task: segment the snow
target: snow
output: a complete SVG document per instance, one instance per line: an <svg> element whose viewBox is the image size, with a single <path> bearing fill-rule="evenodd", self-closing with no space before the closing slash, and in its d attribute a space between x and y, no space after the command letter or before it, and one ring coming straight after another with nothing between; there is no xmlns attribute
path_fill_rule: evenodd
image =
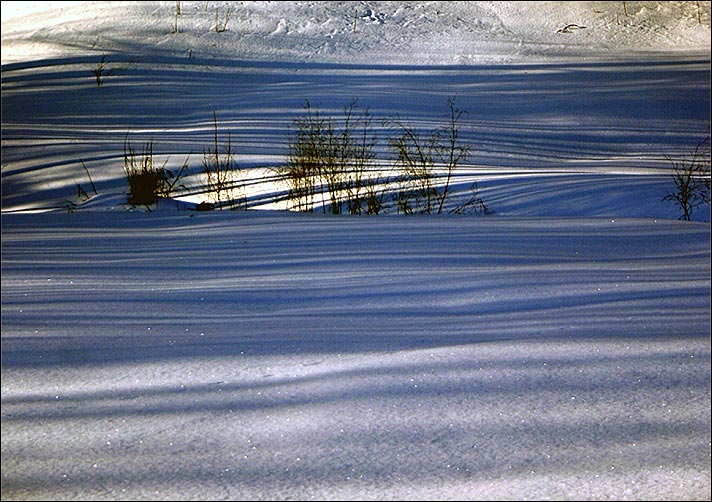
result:
<svg viewBox="0 0 712 502"><path fill-rule="evenodd" d="M660 199L671 190L670 159L689 154L710 129L710 3L697 2L625 2L574 2L182 2L178 33L172 33L176 2L2 2L2 499L103 500L327 499L332 500L500 500L523 499L709 500L711 481L710 205L695 210L691 223L678 220L680 210ZM173 169L187 158L198 169L217 114L221 135L230 129L244 175L260 182L285 160L289 130L305 99L336 115L353 96L380 121L398 116L424 128L442 122L452 95L466 114L461 137L474 146L471 159L456 175L449 209L463 199L473 181L494 215L336 216L291 212L275 197L285 188L265 181L251 185L250 211L191 212L200 193L162 201L151 211L127 206L122 154L127 132L135 145L154 139L156 156ZM91 72L104 54L110 73L99 88ZM214 32L214 19L230 10L226 32ZM384 163L393 157L383 139L376 149ZM97 184L93 194L82 161ZM77 183L91 194L77 199Z"/></svg>

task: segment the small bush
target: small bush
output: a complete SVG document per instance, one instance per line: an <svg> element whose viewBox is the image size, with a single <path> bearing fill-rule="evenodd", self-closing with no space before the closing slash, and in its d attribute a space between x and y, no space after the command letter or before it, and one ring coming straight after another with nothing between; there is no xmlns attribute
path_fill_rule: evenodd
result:
<svg viewBox="0 0 712 502"><path fill-rule="evenodd" d="M683 211L680 219L689 221L693 210L702 205L710 202L710 135L699 141L691 156L683 156L679 161L668 157L673 167L672 177L676 190L664 196L663 201L672 201Z"/></svg>
<svg viewBox="0 0 712 502"><path fill-rule="evenodd" d="M346 204L350 214L362 214L365 210L366 214L379 214L383 206L384 190L380 188L382 179L380 172L376 172L374 168L375 160L375 148L377 141L377 137L373 130L373 117L368 108L364 109L360 116L352 117L358 101L353 99L344 110L344 123L342 135L342 160L347 174L346 187Z"/></svg>
<svg viewBox="0 0 712 502"><path fill-rule="evenodd" d="M221 155L218 139L218 129L216 113L214 111L214 124L213 147L203 150L203 171L205 175L205 190L215 200L211 207L216 207L221 209L225 206L230 206L234 209L247 203L244 197L237 198L241 191L238 186L238 166L234 158L234 153L232 145L230 131L228 131L227 141Z"/></svg>
<svg viewBox="0 0 712 502"><path fill-rule="evenodd" d="M155 166L153 156L153 141L145 143L140 154L135 151L131 145L127 135L124 142L124 170L129 186L129 194L128 203L134 205L142 205L149 206L157 202L158 197L169 197L178 186L178 183L186 169L188 164L188 158L177 175L165 168L167 161L160 167Z"/></svg>
<svg viewBox="0 0 712 502"><path fill-rule="evenodd" d="M400 187L394 196L398 211L404 214L431 214L435 208L438 194L435 183L435 162L437 153L439 137L436 131L425 137L412 126L400 120L393 121L395 128L394 136L390 140L391 147L397 155L396 164L402 174L399 179Z"/></svg>
<svg viewBox="0 0 712 502"><path fill-rule="evenodd" d="M343 119L339 121L323 116L319 110L314 110L307 99L304 107L305 115L294 120L295 130L290 134L288 164L277 172L289 187L289 196L296 210L310 212L314 210L314 202L317 192L321 192L323 212L328 209L333 214L341 214L345 209L351 214L362 214L364 210L372 214L378 213L381 207L378 192L375 188L378 184L372 171L376 138L372 131L372 118L368 109L357 115L357 100L353 99L343 108Z"/></svg>
<svg viewBox="0 0 712 502"><path fill-rule="evenodd" d="M407 214L421 213L426 214L434 213L441 214L450 190L450 185L455 171L469 157L471 147L461 142L459 135L462 115L467 113L456 106L453 98L448 98L449 112L446 125L439 129L424 134L413 126L399 119L392 121L394 134L390 141L390 146L396 154L396 164L401 172L400 187L394 197L399 212ZM440 177L444 178L444 182L438 183ZM444 170L444 177L438 174Z"/></svg>
<svg viewBox="0 0 712 502"><path fill-rule="evenodd" d="M289 187L289 196L293 203L293 208L302 212L312 212L314 207L314 199L325 159L324 145L325 139L326 120L321 115L319 111L312 111L309 101L307 100L304 107L307 116L295 119L296 131L290 134L289 145L289 154L286 166L277 171Z"/></svg>

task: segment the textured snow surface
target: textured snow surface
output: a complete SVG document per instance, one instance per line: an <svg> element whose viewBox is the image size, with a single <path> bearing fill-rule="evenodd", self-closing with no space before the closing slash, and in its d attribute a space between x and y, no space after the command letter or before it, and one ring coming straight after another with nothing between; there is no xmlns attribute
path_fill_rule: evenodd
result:
<svg viewBox="0 0 712 502"><path fill-rule="evenodd" d="M710 119L710 3L678 2L630 3L627 16L617 2L182 2L178 33L173 33L176 2L69 2L46 12L6 18L2 25L2 211L66 209L68 199L77 203L77 184L93 197L84 165L89 171L100 195L85 206L111 208L126 189L122 150L127 137L137 149L152 140L156 161L177 172L188 158L191 190L197 186L203 151L212 139L213 113L218 117L221 143L230 131L252 208L286 208L279 197L286 187L265 182L286 159L290 131L306 100L335 119L352 98L371 111L379 138L375 151L385 167L393 163L384 122L398 117L424 131L444 125L449 97L465 112L460 132L462 142L472 145L472 154L453 181L450 210L477 180L482 198L499 214L531 216L620 216L678 218L678 208L661 200L671 189L669 159L689 155L708 131ZM100 88L93 73L104 57L106 75ZM226 32L214 32L215 13L222 22L230 11ZM696 220L710 221L708 205L692 214ZM567 33L556 33L571 23L586 27ZM193 189L191 202L202 201Z"/></svg>
<svg viewBox="0 0 712 502"><path fill-rule="evenodd" d="M273 212L200 215L101 212L81 214L5 215L2 230L2 418L3 498L202 498L459 499L546 498L705 499L710 488L710 225L648 220L485 218L341 218Z"/></svg>
<svg viewBox="0 0 712 502"><path fill-rule="evenodd" d="M662 197L671 190L670 159L689 153L710 129L710 2L628 2L617 2L182 2L177 33L173 33L176 2L2 2L2 279L1 284L2 500L290 500L513 500L710 500L711 481L710 208L706 204L686 223ZM493 216L349 217L289 212L275 199L285 188L263 180L286 159L288 133L306 98L335 117L354 96L380 121L398 116L426 129L441 123L451 96L466 113L460 138L473 145L472 156L454 178L449 210L462 200L474 180ZM178 169L188 155L197 170L212 136L214 110L223 134L230 129L240 165L251 182L250 211L201 213L185 210L198 196L161 201L151 212L127 206L122 144L128 133L135 146L153 139L156 161ZM104 55L109 72L100 88L92 73ZM382 163L393 162L385 140L376 147ZM214 32L216 14L222 23L230 11L226 32ZM77 183L90 193L89 201L77 196ZM94 195L83 162L97 186Z"/></svg>
<svg viewBox="0 0 712 502"><path fill-rule="evenodd" d="M609 2L448 2L426 1L321 2L309 1L281 2L181 2L178 33L174 33L176 2L33 2L41 12L28 12L30 2L3 2L3 9L9 11L3 19L2 62L97 53L97 52L187 56L192 47L196 56L242 59L377 64L456 64L537 62L588 58L592 60L633 57L651 53L704 54L710 46L710 2L637 2ZM218 33L214 31L216 14L221 28L227 16L226 32ZM557 33L571 23L583 27L566 33Z"/></svg>

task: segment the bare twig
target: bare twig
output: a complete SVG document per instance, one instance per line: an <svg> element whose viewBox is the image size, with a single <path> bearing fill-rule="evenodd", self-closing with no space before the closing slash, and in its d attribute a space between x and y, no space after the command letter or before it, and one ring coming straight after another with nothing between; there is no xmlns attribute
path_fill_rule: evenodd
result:
<svg viewBox="0 0 712 502"><path fill-rule="evenodd" d="M96 196L98 193L89 171L82 159L80 159L80 161L83 167L86 172L90 182L93 190Z"/></svg>

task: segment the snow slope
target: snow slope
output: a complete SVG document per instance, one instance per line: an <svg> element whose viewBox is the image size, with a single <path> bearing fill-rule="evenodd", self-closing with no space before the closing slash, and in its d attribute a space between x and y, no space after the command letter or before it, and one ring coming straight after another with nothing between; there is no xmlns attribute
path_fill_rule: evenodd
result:
<svg viewBox="0 0 712 502"><path fill-rule="evenodd" d="M506 499L706 499L710 488L710 225L648 220L422 217L341 218L267 211L228 213L88 213L3 216L2 233L2 499Z"/></svg>
<svg viewBox="0 0 712 502"><path fill-rule="evenodd" d="M619 2L417 2L183 2L175 34L175 2L37 2L43 10L10 13L3 1L1 160L2 499L110 500L320 499L339 500L450 499L709 500L711 483L710 205L693 212L693 222L678 221L679 210L660 199L671 190L670 159L690 154L710 124L710 2L641 2ZM379 120L379 161L393 162L381 121L399 116L424 129L442 123L451 96L467 112L460 137L473 146L473 155L455 178L449 209L461 202L473 180L495 216L339 217L283 211L282 186L265 181L285 159L289 130L306 99L335 116L353 96ZM204 148L210 145L215 110L223 136L229 129L249 191L250 211L201 213L184 210L203 195L194 190L148 211L127 206L122 142L154 141L157 161L199 172ZM109 73L99 88L92 73L104 55ZM226 32L214 32L215 18L222 23L230 10ZM77 183L90 193L89 201L77 196ZM83 162L97 186L93 194Z"/></svg>

